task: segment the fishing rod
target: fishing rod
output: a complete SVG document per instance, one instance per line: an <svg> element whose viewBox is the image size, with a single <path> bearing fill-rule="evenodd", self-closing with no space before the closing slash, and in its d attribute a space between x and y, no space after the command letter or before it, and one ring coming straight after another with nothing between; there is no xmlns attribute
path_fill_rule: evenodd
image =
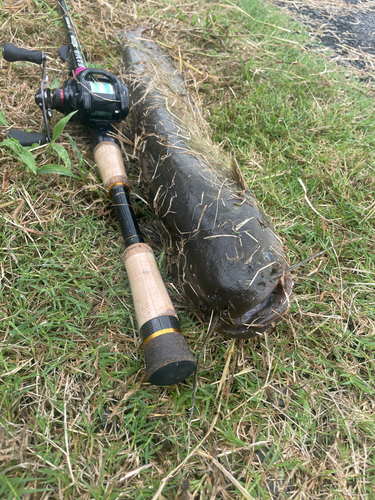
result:
<svg viewBox="0 0 375 500"><path fill-rule="evenodd" d="M143 343L145 355L146 371L149 380L152 384L164 386L180 382L193 373L196 367L196 362L182 333L178 318L162 279L152 249L145 243L139 228L130 200L130 183L127 177L120 149L112 135L112 124L121 122L127 117L129 110L129 96L127 87L115 76L104 70L92 68L88 68L66 5L65 0L58 0L67 30L69 45L59 48L59 55L64 61L68 60L74 76L65 82L62 88L51 89L48 84L48 77L46 73L47 56L40 51L35 51L19 48L10 42L3 45L3 56L8 62L22 61L43 64L41 86L35 97L35 102L42 111L47 134L28 133L18 130L9 131L8 137L18 140L22 146L30 146L35 143L44 144L51 141L48 123L54 109L65 114L76 111L76 120L81 124L87 126L93 131L94 143L93 155L105 189L115 208L125 246L125 251L122 257L130 284L138 326Z"/></svg>

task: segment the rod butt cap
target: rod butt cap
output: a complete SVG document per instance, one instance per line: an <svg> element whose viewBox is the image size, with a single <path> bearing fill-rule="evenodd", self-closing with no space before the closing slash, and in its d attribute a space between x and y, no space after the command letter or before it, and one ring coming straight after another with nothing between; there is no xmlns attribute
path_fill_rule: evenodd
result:
<svg viewBox="0 0 375 500"><path fill-rule="evenodd" d="M169 386L181 382L193 374L196 368L196 362L184 337L181 333L175 332L170 332L153 338L144 346L147 377L151 384L159 386Z"/></svg>

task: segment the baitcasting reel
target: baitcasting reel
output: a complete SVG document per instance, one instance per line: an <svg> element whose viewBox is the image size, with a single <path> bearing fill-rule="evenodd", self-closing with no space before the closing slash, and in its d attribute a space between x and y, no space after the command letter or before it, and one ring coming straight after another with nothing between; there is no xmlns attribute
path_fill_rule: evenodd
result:
<svg viewBox="0 0 375 500"><path fill-rule="evenodd" d="M48 75L46 75L46 68L47 56L40 51L33 51L19 48L11 43L5 43L2 50L4 59L9 62L20 61L32 62L36 64L43 64L41 86L35 97L36 103L42 111L47 135L43 133L29 133L18 130L9 131L8 137L16 139L24 146L30 146L35 143L44 144L51 140L48 122L52 115L51 110L55 109L62 113L67 114L78 110L77 117L80 123L98 130L102 129L108 129L110 123L120 122L127 117L129 110L129 96L127 87L115 76L104 70L80 67L75 70L73 78L65 81L62 88L50 89L48 82ZM61 56L63 52L60 48L59 55Z"/></svg>

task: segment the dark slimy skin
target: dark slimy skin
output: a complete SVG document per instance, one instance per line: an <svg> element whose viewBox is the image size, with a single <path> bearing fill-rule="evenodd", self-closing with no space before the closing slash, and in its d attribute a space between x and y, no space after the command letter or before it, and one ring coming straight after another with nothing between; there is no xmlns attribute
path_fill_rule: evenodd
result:
<svg viewBox="0 0 375 500"><path fill-rule="evenodd" d="M221 315L216 330L227 336L237 338L249 338L264 331L279 320L288 308L292 284L286 276L280 282L280 274L287 266L285 253L273 226L258 204L243 178L236 162L211 143L206 125L193 101L186 91L183 80L163 51L155 44L145 40L146 36L139 29L121 33L126 82L129 88L131 111L135 127L143 142L141 160L142 182L150 205L163 228L163 236L172 276L181 286L187 298L202 317L208 317L213 309Z"/></svg>

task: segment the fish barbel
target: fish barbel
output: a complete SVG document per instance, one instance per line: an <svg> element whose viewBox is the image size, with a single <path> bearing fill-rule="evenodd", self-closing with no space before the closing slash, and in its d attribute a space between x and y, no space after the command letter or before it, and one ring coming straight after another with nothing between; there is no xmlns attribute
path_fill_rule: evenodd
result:
<svg viewBox="0 0 375 500"><path fill-rule="evenodd" d="M279 321L288 309L293 282L283 273L288 264L282 243L270 221L261 208L246 183L237 163L211 142L208 129L197 106L187 92L183 79L161 48L147 39L142 28L120 32L126 81L129 88L131 112L136 132L142 139L140 160L142 184L147 198L161 227L171 274L197 312L206 319L213 310L220 316L215 330L229 337L245 339L260 334Z"/></svg>

